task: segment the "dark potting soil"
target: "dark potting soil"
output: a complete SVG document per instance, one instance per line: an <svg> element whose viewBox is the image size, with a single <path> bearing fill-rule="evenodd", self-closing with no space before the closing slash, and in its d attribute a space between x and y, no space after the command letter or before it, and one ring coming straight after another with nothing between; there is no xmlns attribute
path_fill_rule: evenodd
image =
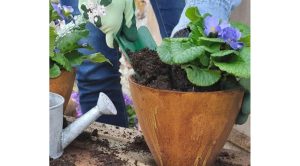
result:
<svg viewBox="0 0 300 166"><path fill-rule="evenodd" d="M173 65L172 66L164 63L160 60L158 55L156 51L150 50L146 48L138 52L132 53L128 55L131 61L131 65L136 73L133 77L134 81L140 84L150 87L160 89L172 90L181 91L195 92L208 91L216 91L221 89L221 87L218 83L212 86L208 87L199 87L191 83L187 78L186 72L179 66Z"/></svg>
<svg viewBox="0 0 300 166"><path fill-rule="evenodd" d="M235 159L235 155L234 154L230 154L227 152L220 152L216 159L215 164L214 166L244 166L242 165L238 164L231 162L233 161L230 161Z"/></svg>

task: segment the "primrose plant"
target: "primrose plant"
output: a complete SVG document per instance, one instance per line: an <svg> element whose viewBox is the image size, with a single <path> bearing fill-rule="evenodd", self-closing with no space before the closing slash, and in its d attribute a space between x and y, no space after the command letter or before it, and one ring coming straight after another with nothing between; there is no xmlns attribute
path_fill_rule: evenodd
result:
<svg viewBox="0 0 300 166"><path fill-rule="evenodd" d="M58 0L52 0L49 5L50 15L50 24L49 28L50 42L50 78L55 78L61 75L61 70L72 71L73 67L80 65L83 61L88 60L96 63L109 62L109 60L105 58L105 56L98 52L90 55L85 55L79 52L79 49L86 49L93 50L93 48L86 43L79 42L82 39L88 37L89 31L85 27L87 22L80 16L73 17L72 14L75 10L70 6L61 5Z"/></svg>
<svg viewBox="0 0 300 166"><path fill-rule="evenodd" d="M190 32L188 37L182 38L165 38L162 43L157 49L160 59L165 63L172 65L180 65L186 72L188 80L196 86L204 87L211 86L219 82L225 82L233 78L243 86L240 80L250 80L250 31L249 27L240 23L228 23L230 22L220 20L208 14L200 15L197 7L189 7L185 14L190 19L189 28Z"/></svg>

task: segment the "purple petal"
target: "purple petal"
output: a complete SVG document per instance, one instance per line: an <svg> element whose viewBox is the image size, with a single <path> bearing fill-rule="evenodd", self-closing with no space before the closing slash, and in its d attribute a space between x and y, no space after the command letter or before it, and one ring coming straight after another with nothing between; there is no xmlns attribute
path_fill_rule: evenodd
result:
<svg viewBox="0 0 300 166"><path fill-rule="evenodd" d="M240 39L242 34L241 33L237 28L236 31L236 37L238 41Z"/></svg>
<svg viewBox="0 0 300 166"><path fill-rule="evenodd" d="M238 50L242 48L244 45L242 42L236 42L233 41L228 43L234 50Z"/></svg>
<svg viewBox="0 0 300 166"><path fill-rule="evenodd" d="M128 95L124 94L123 95L124 101L126 106L130 106L133 105L133 101L132 100Z"/></svg>
<svg viewBox="0 0 300 166"><path fill-rule="evenodd" d="M73 6L67 6L63 5L64 12L67 16L75 11L74 10L72 7Z"/></svg>
<svg viewBox="0 0 300 166"><path fill-rule="evenodd" d="M62 9L60 5L61 4L52 3L51 4L53 8L58 14L61 18L62 19L64 19L64 15L62 13Z"/></svg>
<svg viewBox="0 0 300 166"><path fill-rule="evenodd" d="M230 25L227 21L223 20L220 24L219 27L222 29L229 27L230 27Z"/></svg>
<svg viewBox="0 0 300 166"><path fill-rule="evenodd" d="M72 6L67 6L63 5L63 10L67 13L73 13L74 9L73 10Z"/></svg>
<svg viewBox="0 0 300 166"><path fill-rule="evenodd" d="M217 31L217 27L219 23L219 20L216 18L211 16L207 16L206 18L205 16L204 23L204 31L207 36L211 33L216 33Z"/></svg>
<svg viewBox="0 0 300 166"><path fill-rule="evenodd" d="M223 21L219 24L221 25L218 25L216 29L217 29L218 34L219 36L222 32L222 30L228 27L230 27L230 25L227 21Z"/></svg>

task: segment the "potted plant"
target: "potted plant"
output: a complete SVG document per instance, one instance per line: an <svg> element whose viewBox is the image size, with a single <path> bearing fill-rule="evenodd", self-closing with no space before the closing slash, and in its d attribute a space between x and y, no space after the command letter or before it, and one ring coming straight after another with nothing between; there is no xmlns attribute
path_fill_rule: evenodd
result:
<svg viewBox="0 0 300 166"><path fill-rule="evenodd" d="M248 93L249 89L250 71L250 30L248 26L238 23L229 23L215 18L208 14L201 15L196 7L191 7L186 11L186 15L190 20L189 28L190 32L188 37L180 38L166 38L156 50L150 50L146 49L129 55L133 69L137 73L130 78L130 88L136 113L145 139L156 162L159 166L166 165L212 165L219 151L223 147L240 111L243 100L244 92Z"/></svg>
<svg viewBox="0 0 300 166"><path fill-rule="evenodd" d="M49 34L50 38L49 54L50 62L50 91L57 93L61 95L65 98L64 109L65 110L67 104L71 94L74 83L75 77L75 71L74 67L80 65L83 61L88 60L96 63L109 62L109 60L105 58L105 56L100 53L96 53L89 55L84 55L77 50L83 48L90 49L94 49L86 43L81 44L79 41L83 38L86 38L90 32L84 28L87 22L79 16L74 18L72 15L73 10L71 6L66 6L62 5L57 1L52 1L49 6L50 14ZM65 24L65 20L69 22L68 24Z"/></svg>

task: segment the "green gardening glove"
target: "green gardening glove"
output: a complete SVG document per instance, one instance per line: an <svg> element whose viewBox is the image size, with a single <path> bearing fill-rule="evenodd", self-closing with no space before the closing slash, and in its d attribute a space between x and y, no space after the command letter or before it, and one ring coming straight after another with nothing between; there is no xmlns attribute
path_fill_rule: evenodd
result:
<svg viewBox="0 0 300 166"><path fill-rule="evenodd" d="M80 9L83 14L84 18L89 19L89 21L99 28L102 32L106 34L106 42L109 48L114 48L114 37L119 33L122 26L126 26L125 32L132 32L131 34L127 34L123 37L128 37L128 41L135 40L136 36L136 30L135 20L133 23L134 13L134 4L133 0L79 0L79 5Z"/></svg>
<svg viewBox="0 0 300 166"><path fill-rule="evenodd" d="M244 88L245 92L243 100L242 107L239 113L235 123L239 125L240 125L244 124L247 120L249 116L250 112L250 95L251 97L250 92L250 79L240 79L239 84L240 82L240 85Z"/></svg>

